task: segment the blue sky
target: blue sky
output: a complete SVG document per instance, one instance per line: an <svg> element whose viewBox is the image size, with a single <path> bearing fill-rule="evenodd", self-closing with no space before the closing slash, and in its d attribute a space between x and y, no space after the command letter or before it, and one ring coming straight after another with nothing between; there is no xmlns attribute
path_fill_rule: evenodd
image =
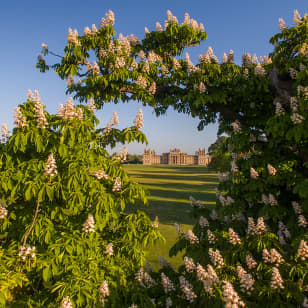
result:
<svg viewBox="0 0 308 308"><path fill-rule="evenodd" d="M145 26L153 31L156 20L162 24L167 18L166 12L169 8L182 24L185 12L189 13L191 17L204 24L209 39L199 47L190 49L189 53L193 62L197 61L198 56L211 46L220 60L224 52L234 49L236 63L240 63L242 54L248 52L252 54L256 53L258 57L266 55L273 50L268 42L270 37L279 31L278 18L283 18L288 26L292 24L294 8L303 16L308 11L307 0L299 0L217 1L202 0L198 1L166 1L157 0L152 2L135 0L91 1L68 0L64 1L22 1L12 0L0 2L0 31L2 43L0 49L1 63L0 86L0 124L6 122L11 129L13 125L13 108L26 100L27 89L39 90L43 102L49 112L56 112L57 104L66 102L65 88L66 84L52 71L42 74L35 68L36 58L41 49L41 42L46 43L52 51L62 55L66 40L67 31L69 27L76 28L81 34L85 26L90 26L94 23L98 26L101 19L110 8L115 14L115 28L118 34L128 35L132 33L143 39ZM198 120L187 115L179 114L171 110L164 116L157 118L150 107L142 107L144 114L145 126L143 130L149 140L149 147L155 149L157 153L165 152L172 148L177 147L190 154L200 147L207 147L216 140L217 125L209 125L201 132L197 131ZM132 125L136 113L141 105L135 102L123 104L106 104L103 110L99 111L97 115L103 126L110 120L113 111L117 111L120 121L120 129ZM132 144L127 147L130 153L142 153L145 145ZM48 57L48 63L54 63L55 59Z"/></svg>

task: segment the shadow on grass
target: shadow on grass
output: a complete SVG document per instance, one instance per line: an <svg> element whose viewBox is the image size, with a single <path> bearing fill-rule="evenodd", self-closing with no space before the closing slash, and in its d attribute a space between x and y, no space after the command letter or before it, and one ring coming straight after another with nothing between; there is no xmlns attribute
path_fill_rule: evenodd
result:
<svg viewBox="0 0 308 308"><path fill-rule="evenodd" d="M205 205L211 206L215 204L216 196L214 190L218 183L217 178L217 174L208 171L206 167L190 166L146 166L134 166L126 165L125 168L129 174L136 181L143 185L150 193L148 206L140 205L130 205L126 208L128 212L133 212L138 209L144 211L153 221L157 215L161 223L168 224L172 224L175 222L182 224L194 224L195 222L191 214L191 208L189 198L191 195L196 199L203 201ZM174 175L174 171L181 173L186 170L187 175Z"/></svg>
<svg viewBox="0 0 308 308"><path fill-rule="evenodd" d="M184 182L195 181L193 182L205 181L209 183L217 183L217 176L216 178L212 177L212 179L209 175L205 175L193 174L189 177L184 175L175 175L168 173L161 174L163 173L161 173L156 175L143 173L135 174L132 173L131 176L136 179L138 178L156 180L156 179L161 180L167 180L171 182L172 182L172 180Z"/></svg>
<svg viewBox="0 0 308 308"><path fill-rule="evenodd" d="M131 165L125 165L124 169L126 170L133 180L139 183L150 192L149 205L145 206L141 204L128 205L125 211L129 213L135 212L138 210L143 210L153 222L157 215L160 223L158 228L166 239L166 244L159 243L147 250L147 258L158 270L160 267L157 261L158 256L163 256L176 268L183 264L183 252L172 258L169 257L169 249L177 242L177 235L173 225L176 221L185 231L192 228L197 219L192 216L190 201L188 196L193 196L195 199L202 200L206 206L214 206L216 199L214 188L218 185L217 174L204 167L194 166L165 166L159 165L155 166Z"/></svg>
<svg viewBox="0 0 308 308"><path fill-rule="evenodd" d="M168 202L164 202L157 200L150 200L150 206L138 205L131 205L126 208L126 212L131 213L137 210L144 211L149 217L153 221L157 215L160 223L164 224L173 225L175 222L181 224L192 225L196 223L196 218L193 217L191 213L191 208L190 204L183 204ZM213 204L206 204L209 206L213 206Z"/></svg>

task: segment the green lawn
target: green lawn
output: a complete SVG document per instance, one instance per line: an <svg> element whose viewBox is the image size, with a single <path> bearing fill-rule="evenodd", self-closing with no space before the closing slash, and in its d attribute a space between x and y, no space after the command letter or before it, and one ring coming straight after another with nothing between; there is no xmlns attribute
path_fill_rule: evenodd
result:
<svg viewBox="0 0 308 308"><path fill-rule="evenodd" d="M157 260L160 255L168 260L175 268L183 264L182 255L178 255L169 259L169 249L176 241L176 234L174 224L176 222L180 224L184 230L191 229L193 224L197 221L190 215L190 207L189 196L193 196L196 199L202 200L207 205L211 205L215 204L215 194L214 189L218 184L216 172L208 171L206 167L194 166L179 166L157 165L152 166L136 165L123 165L124 167L134 180L143 185L150 193L149 202L149 206L130 206L127 211L131 212L137 210L143 210L153 221L157 215L160 223L159 228L162 234L166 239L166 244L160 243L149 249L147 258L156 268L160 268Z"/></svg>

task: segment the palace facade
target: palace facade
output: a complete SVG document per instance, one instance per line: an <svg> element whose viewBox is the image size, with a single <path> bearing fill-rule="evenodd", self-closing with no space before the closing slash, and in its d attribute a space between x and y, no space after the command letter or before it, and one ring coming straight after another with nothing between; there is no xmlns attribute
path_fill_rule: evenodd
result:
<svg viewBox="0 0 308 308"><path fill-rule="evenodd" d="M146 165L167 164L168 165L208 165L211 159L209 155L205 151L205 149L200 149L194 153L196 155L188 155L187 153L183 153L178 149L175 148L166 153L162 153L162 155L156 155L156 151L149 149L145 149L143 157L143 164Z"/></svg>

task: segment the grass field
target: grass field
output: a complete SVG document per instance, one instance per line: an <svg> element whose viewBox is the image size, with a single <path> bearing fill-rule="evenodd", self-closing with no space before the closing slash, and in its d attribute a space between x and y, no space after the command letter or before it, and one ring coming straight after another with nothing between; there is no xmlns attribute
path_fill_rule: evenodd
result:
<svg viewBox="0 0 308 308"><path fill-rule="evenodd" d="M160 243L149 249L147 258L157 269L159 266L157 260L160 255L166 259L176 268L183 263L181 254L169 259L169 249L176 241L176 234L174 226L175 222L179 223L184 230L189 230L196 221L190 214L190 204L189 197L192 196L196 199L204 201L204 204L209 205L215 204L215 194L214 189L218 184L216 172L208 171L206 167L194 166L179 166L157 165L150 166L142 165L124 165L125 169L134 180L150 191L149 206L131 206L127 211L143 210L153 221L157 215L160 223L159 228L162 234L166 239L166 244Z"/></svg>

